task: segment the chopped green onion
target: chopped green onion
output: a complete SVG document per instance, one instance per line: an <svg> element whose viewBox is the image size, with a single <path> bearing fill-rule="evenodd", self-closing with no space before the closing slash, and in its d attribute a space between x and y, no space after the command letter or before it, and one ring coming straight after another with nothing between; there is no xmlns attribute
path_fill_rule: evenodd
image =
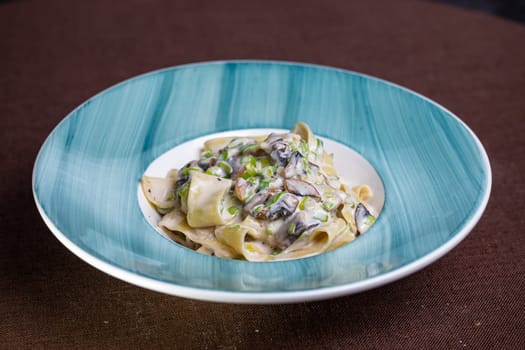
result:
<svg viewBox="0 0 525 350"><path fill-rule="evenodd" d="M256 170L254 169L252 169L246 168L243 174L242 173L242 178L246 180L250 179L251 178L256 176L257 174Z"/></svg>
<svg viewBox="0 0 525 350"><path fill-rule="evenodd" d="M260 182L259 187L260 190L263 190L269 187L270 181L266 179L262 179Z"/></svg>
<svg viewBox="0 0 525 350"><path fill-rule="evenodd" d="M227 147L228 149L232 149L237 148L243 144L242 140L236 138L231 140Z"/></svg>
<svg viewBox="0 0 525 350"><path fill-rule="evenodd" d="M301 159L302 165L304 170L307 175L311 175L312 171L311 170L310 164L307 158L303 158Z"/></svg>
<svg viewBox="0 0 525 350"><path fill-rule="evenodd" d="M323 145L323 141L321 139L317 138L317 141L316 150L318 154L320 150L321 151L322 151Z"/></svg>
<svg viewBox="0 0 525 350"><path fill-rule="evenodd" d="M288 194L288 192L284 191L281 192L277 194L272 196L264 205L264 207L269 207L279 201L284 195Z"/></svg>
<svg viewBox="0 0 525 350"><path fill-rule="evenodd" d="M307 143L301 141L299 145L298 150L303 156L303 157L307 158L309 153L309 148Z"/></svg>
<svg viewBox="0 0 525 350"><path fill-rule="evenodd" d="M202 169L197 167L187 167L189 168L184 168L182 172L183 175L186 176L191 175L189 174L193 171L200 171L198 172L202 171Z"/></svg>
<svg viewBox="0 0 525 350"><path fill-rule="evenodd" d="M325 201L322 203L322 207L326 210L329 211L333 209L335 205L336 204L330 201Z"/></svg>
<svg viewBox="0 0 525 350"><path fill-rule="evenodd" d="M189 191L189 183L185 183L178 189L177 193L180 198L185 198L187 195Z"/></svg>
<svg viewBox="0 0 525 350"><path fill-rule="evenodd" d="M259 148L259 145L257 143L253 143L251 144L247 144L243 146L239 149L241 153L246 152L250 152L255 150Z"/></svg>
<svg viewBox="0 0 525 350"><path fill-rule="evenodd" d="M340 179L339 176L335 175L329 175L328 178L330 181L338 181Z"/></svg>
<svg viewBox="0 0 525 350"><path fill-rule="evenodd" d="M288 233L293 235L295 232L296 226L293 222L292 224L290 224L288 229Z"/></svg>
<svg viewBox="0 0 525 350"><path fill-rule="evenodd" d="M327 222L329 217L328 214L324 213L316 213L313 217L313 218L321 221L322 222Z"/></svg>
<svg viewBox="0 0 525 350"><path fill-rule="evenodd" d="M304 196L299 203L299 209L302 210L313 210L316 206L316 201L311 198L312 197Z"/></svg>
<svg viewBox="0 0 525 350"><path fill-rule="evenodd" d="M225 171L222 167L218 166L214 166L209 168L204 172L207 174L219 177L225 177L226 175Z"/></svg>
<svg viewBox="0 0 525 350"><path fill-rule="evenodd" d="M166 214L172 210L174 208L163 208L157 207L157 211L161 214Z"/></svg>
<svg viewBox="0 0 525 350"><path fill-rule="evenodd" d="M247 167L256 168L256 162L257 162L256 158L251 155L246 155L242 157L240 161L242 165L244 165Z"/></svg>
<svg viewBox="0 0 525 350"><path fill-rule="evenodd" d="M246 179L249 184L253 186L258 186L259 184L259 178L254 176L255 177L251 177L247 179Z"/></svg>
<svg viewBox="0 0 525 350"><path fill-rule="evenodd" d="M220 161L216 164L223 169L226 174L226 175L230 175L232 172L232 168L227 162L223 161Z"/></svg>
<svg viewBox="0 0 525 350"><path fill-rule="evenodd" d="M376 219L373 215L369 215L366 220L365 223L365 225L369 226L373 224L374 223Z"/></svg>
<svg viewBox="0 0 525 350"><path fill-rule="evenodd" d="M237 214L240 210L241 209L237 206L232 206L227 209L229 214L233 215Z"/></svg>
<svg viewBox="0 0 525 350"><path fill-rule="evenodd" d="M273 256L275 256L281 253L282 251L282 250L278 248L274 248L276 249L270 254Z"/></svg>
<svg viewBox="0 0 525 350"><path fill-rule="evenodd" d="M207 159L211 158L215 156L214 152L213 152L210 150L204 150L201 154L201 158L206 159Z"/></svg>
<svg viewBox="0 0 525 350"><path fill-rule="evenodd" d="M220 153L220 158L223 160L227 160L229 158L229 154L227 150L224 150L224 151Z"/></svg>
<svg viewBox="0 0 525 350"><path fill-rule="evenodd" d="M256 206L253 209L253 213L257 215L258 214L264 209L264 205L262 204L260 204Z"/></svg>
<svg viewBox="0 0 525 350"><path fill-rule="evenodd" d="M272 163L271 158L269 157L261 157L257 160L259 160L259 164L261 169L266 168L264 167L269 167Z"/></svg>
<svg viewBox="0 0 525 350"><path fill-rule="evenodd" d="M308 197L302 197L304 198L300 201L299 205L299 209L301 210L305 210L305 203L308 199Z"/></svg>
<svg viewBox="0 0 525 350"><path fill-rule="evenodd" d="M263 168L261 172L262 175L268 177L272 177L274 175L275 171L275 167L273 166L267 166Z"/></svg>

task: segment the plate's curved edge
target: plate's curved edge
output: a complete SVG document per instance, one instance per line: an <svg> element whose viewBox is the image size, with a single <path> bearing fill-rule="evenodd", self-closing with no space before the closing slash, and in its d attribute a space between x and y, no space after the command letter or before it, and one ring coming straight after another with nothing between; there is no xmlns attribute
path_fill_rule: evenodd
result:
<svg viewBox="0 0 525 350"><path fill-rule="evenodd" d="M109 86L98 93L81 102L78 106L71 110L51 131L42 144L36 156L33 168L32 184L34 189L34 175L36 163L40 156L43 147L54 132L72 115L90 101L95 99L120 85L124 85L135 80L141 79L147 76L167 71L180 69L195 66L215 65L233 63L251 63L274 64L294 66L300 66L325 69L363 77L406 91L426 101L442 110L455 119L466 129L476 141L486 163L490 179L491 181L490 163L485 149L477 136L466 123L461 120L457 115L446 108L439 103L405 86L386 80L382 78L348 69L331 66L312 63L294 61L276 60L246 59L226 59L224 60L213 60L187 63L173 66L165 67L142 73L128 78L115 84Z"/></svg>
<svg viewBox="0 0 525 350"><path fill-rule="evenodd" d="M387 85L403 90L416 96L424 100L442 110L448 115L453 118L463 126L475 140L479 150L480 150L487 169L487 183L490 191L492 177L490 164L488 156L484 147L480 140L470 127L454 113L435 101L411 89L396 83L371 75L343 68L304 62L277 60L239 59L233 59L229 60L215 60L195 62L161 68L134 76L112 85L104 89L98 93L85 100L72 110L53 128L40 147L34 162L32 174L32 187L34 192L35 184L35 177L36 165L44 146L48 140L61 125L72 115L90 101L95 99L113 89L119 86L144 77L162 72L196 66L215 64L240 63L258 63L288 65L292 66L294 65L310 67L343 72L346 74L350 74L381 82Z"/></svg>
<svg viewBox="0 0 525 350"><path fill-rule="evenodd" d="M223 60L196 62L158 69L135 76L110 86L81 103L69 113L57 124L46 138L40 148L35 159L32 175L32 191L37 208L45 223L59 241L78 257L92 266L116 278L141 287L163 293L182 297L207 301L246 304L267 304L294 303L327 299L358 293L385 285L408 276L424 268L445 255L460 243L472 230L479 221L488 203L492 186L492 173L489 159L485 149L477 136L468 125L452 112L437 102L415 91L403 86L378 77L341 68L309 63L305 63L290 61L238 59L234 60ZM486 174L486 187L481 202L464 227L456 233L446 242L436 249L405 265L393 270L365 280L345 284L338 286L298 291L266 292L234 292L181 286L153 279L133 273L107 263L83 250L70 240L54 225L41 206L35 190L36 166L44 146L57 129L76 111L81 108L89 101L120 85L124 85L133 80L165 71L193 66L244 62L249 63L259 63L308 66L348 73L374 80L406 91L432 104L445 112L463 126L474 140L480 152Z"/></svg>
<svg viewBox="0 0 525 350"><path fill-rule="evenodd" d="M181 297L206 301L242 304L274 304L295 303L328 299L354 294L376 288L404 278L424 268L442 257L460 243L471 231L483 214L489 199L491 186L491 178L489 175L489 181L486 192L481 204L469 223L448 241L435 250L406 265L375 277L339 286L314 289L310 290L283 292L232 292L182 286L161 281L135 274L105 262L99 259L83 250L65 236L52 222L47 216L36 199L36 193L33 191L38 210L47 226L61 243L78 257L90 265L107 274L124 281L150 290Z"/></svg>

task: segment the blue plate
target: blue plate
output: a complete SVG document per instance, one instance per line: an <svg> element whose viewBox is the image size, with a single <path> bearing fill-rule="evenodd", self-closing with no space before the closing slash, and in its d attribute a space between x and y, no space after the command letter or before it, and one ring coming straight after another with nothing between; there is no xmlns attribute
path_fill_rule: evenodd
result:
<svg viewBox="0 0 525 350"><path fill-rule="evenodd" d="M36 204L45 222L60 241L82 259L110 275L140 286L174 295L205 300L241 303L277 303L324 299L367 290L401 278L428 265L449 251L465 237L478 221L488 201L491 184L490 165L484 149L472 131L452 113L421 95L383 80L344 70L305 64L263 61L229 61L193 64L170 68L135 77L100 93L75 109L53 131L42 146L34 166L33 188ZM385 200L381 215L368 232L349 244L329 253L298 260L264 263L229 260L203 255L177 245L156 232L141 213L137 198L137 184L148 165L165 152L182 143L197 137L227 130L261 128L291 129L298 119L307 122L316 134L339 142L355 150L370 162L383 180Z"/></svg>

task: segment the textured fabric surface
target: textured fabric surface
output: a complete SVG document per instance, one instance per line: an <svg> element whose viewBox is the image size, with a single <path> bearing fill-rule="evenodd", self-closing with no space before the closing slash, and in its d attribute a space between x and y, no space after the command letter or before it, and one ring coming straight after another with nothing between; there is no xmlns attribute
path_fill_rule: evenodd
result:
<svg viewBox="0 0 525 350"><path fill-rule="evenodd" d="M525 26L489 16L432 3L409 1L214 1L58 1L19 1L0 1L0 115L4 126L1 130L0 245L0 348L30 348L97 349L104 348L319 349L351 348L356 349L484 348L525 349L525 267L525 219L522 212L525 205ZM197 61L231 58L251 58L302 61L346 68L388 79L424 94L455 112L473 129L487 149L493 172L493 190L486 212L471 234L454 250L429 267L405 279L371 291L327 301L286 305L256 306L207 303L168 296L136 287L111 277L81 261L58 242L39 217L31 193L31 171L39 147L53 128L70 110L94 94L126 78L158 68Z"/></svg>

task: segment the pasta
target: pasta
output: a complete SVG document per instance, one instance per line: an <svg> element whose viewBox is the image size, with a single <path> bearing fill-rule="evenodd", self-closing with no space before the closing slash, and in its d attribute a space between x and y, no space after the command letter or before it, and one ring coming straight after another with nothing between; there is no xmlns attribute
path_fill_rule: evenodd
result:
<svg viewBox="0 0 525 350"><path fill-rule="evenodd" d="M158 226L176 242L196 251L220 257L256 261L270 261L303 258L332 250L350 242L370 227L376 219L366 201L374 195L368 185L349 187L339 177L333 163L333 157L324 150L323 142L313 134L307 124L299 122L290 133L248 137L225 137L211 139L205 142L199 158L188 163L182 169L171 169L165 178L143 176L141 186L147 200L162 217Z"/></svg>

